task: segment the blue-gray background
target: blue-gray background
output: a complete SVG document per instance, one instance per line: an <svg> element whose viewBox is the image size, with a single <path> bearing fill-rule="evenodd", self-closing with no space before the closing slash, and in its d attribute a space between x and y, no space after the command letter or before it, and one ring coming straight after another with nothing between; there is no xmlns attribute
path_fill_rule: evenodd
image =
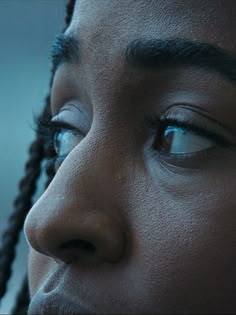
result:
<svg viewBox="0 0 236 315"><path fill-rule="evenodd" d="M56 34L61 30L64 24L64 17L66 0L0 0L0 189L0 234L6 228L7 222L7 218L12 210L12 204L17 192L17 188L18 182L23 173L24 164L26 159L28 146L33 137L33 113L38 113L43 105L44 98L48 91L49 76L50 70L50 62L49 51ZM23 236L17 252L17 259L14 265L14 271L13 276L8 286L8 293L1 302L0 309L0 314L9 314L15 299L16 293L20 286L21 280L26 270L28 248Z"/></svg>

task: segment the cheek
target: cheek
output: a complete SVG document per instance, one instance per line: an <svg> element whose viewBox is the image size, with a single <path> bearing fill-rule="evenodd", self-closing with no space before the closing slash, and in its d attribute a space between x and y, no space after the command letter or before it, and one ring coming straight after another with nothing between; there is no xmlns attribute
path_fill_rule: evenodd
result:
<svg viewBox="0 0 236 315"><path fill-rule="evenodd" d="M236 214L235 210L236 202L233 197L236 189L235 184L229 184L231 177L226 178L223 185L222 178L217 180L218 176L185 176L175 175L169 176L167 181L160 173L155 183L145 183L137 187L143 186L143 190L134 192L133 202L136 206L130 212L133 233L134 251L135 260L140 268L145 265L147 275L150 283L155 283L165 289L176 291L181 287L187 292L193 280L199 290L203 287L220 292L220 286L225 287L230 284L233 277L236 281L236 271L233 275L230 271L235 263L236 233Z"/></svg>
<svg viewBox="0 0 236 315"><path fill-rule="evenodd" d="M41 254L37 252L33 249L31 248L29 253L28 262L28 272L29 282L30 298L32 298L39 289L42 284L44 283L48 276L57 264L53 259L47 256Z"/></svg>

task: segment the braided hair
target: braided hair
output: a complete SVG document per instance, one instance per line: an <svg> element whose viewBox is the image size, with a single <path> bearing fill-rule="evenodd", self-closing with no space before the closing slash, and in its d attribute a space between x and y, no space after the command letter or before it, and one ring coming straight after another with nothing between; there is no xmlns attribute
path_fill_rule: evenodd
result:
<svg viewBox="0 0 236 315"><path fill-rule="evenodd" d="M48 146L45 135L40 132L39 127L37 127L36 134L36 138L31 145L29 149L29 158L25 165L25 174L19 184L19 193L14 202L14 210L8 220L8 226L2 236L0 251L0 303L7 290L7 285L12 273L12 266L16 253L16 247L19 240L20 233L22 230L26 216L32 206L34 193L36 192L38 180L42 170L42 162L49 157L51 153ZM15 303L12 314L26 314L29 304L29 299L28 280L26 275L25 277ZM66 26L63 32L67 28L71 21L75 3L75 0L68 0L66 8L66 19L65 17ZM50 107L50 98L48 95L45 100L45 106L39 118L44 121L51 118ZM54 176L54 168L52 167L52 163L48 163L46 167L47 183L46 188ZM55 69L52 67L50 86L51 87Z"/></svg>

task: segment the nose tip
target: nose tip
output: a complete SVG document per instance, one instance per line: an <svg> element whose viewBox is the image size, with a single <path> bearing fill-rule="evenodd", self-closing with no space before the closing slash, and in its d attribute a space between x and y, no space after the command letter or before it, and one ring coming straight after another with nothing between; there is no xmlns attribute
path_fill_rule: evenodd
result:
<svg viewBox="0 0 236 315"><path fill-rule="evenodd" d="M113 163L113 147L106 144L104 151L104 139L99 137L95 142L96 134L95 129L92 129L80 144L74 148L65 159L56 173L52 181L44 193L29 212L25 221L24 231L30 245L37 251L58 260L68 263L75 261L105 262L112 263L118 262L125 251L127 240L127 233L128 223L126 217L123 199L120 196L120 182L113 174L120 174L123 168L123 164L118 161Z"/></svg>
<svg viewBox="0 0 236 315"><path fill-rule="evenodd" d="M79 262L86 262L93 263L102 262L115 263L121 258L125 245L125 234L120 223L108 214L104 213L98 213L91 215L88 214L80 218L78 217L73 220L66 219L61 216L55 217L51 220L48 220L42 216L36 218L37 208L37 203L35 206L27 216L24 229L26 237L30 245L37 251L43 254L66 263Z"/></svg>

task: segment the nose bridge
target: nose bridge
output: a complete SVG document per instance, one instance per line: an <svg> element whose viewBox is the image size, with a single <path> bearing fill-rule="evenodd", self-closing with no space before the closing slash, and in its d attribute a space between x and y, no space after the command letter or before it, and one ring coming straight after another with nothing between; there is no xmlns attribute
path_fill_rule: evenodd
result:
<svg viewBox="0 0 236 315"><path fill-rule="evenodd" d="M30 211L25 222L25 234L31 246L35 249L43 254L68 262L74 259L84 258L89 253L91 258L113 262L119 260L124 249L125 243L125 224L120 207L115 197L115 192L117 184L116 176L119 176L121 164L116 154L108 144L104 144L97 147L96 140L91 137L89 142L85 139L72 151L59 168L53 180L46 191L36 203ZM109 193L113 190L113 194Z"/></svg>
<svg viewBox="0 0 236 315"><path fill-rule="evenodd" d="M94 135L97 131L93 131L74 149L60 167L51 186L55 189L56 193L59 194L62 189L69 194L85 199L87 202L92 204L94 201L97 205L101 202L104 206L104 196L110 202L115 202L115 192L112 196L107 194L111 189L114 193L118 188L120 176L124 174L124 161L125 157L124 150L120 149L121 145L113 139L106 135L102 136L99 130L97 133L101 136Z"/></svg>

